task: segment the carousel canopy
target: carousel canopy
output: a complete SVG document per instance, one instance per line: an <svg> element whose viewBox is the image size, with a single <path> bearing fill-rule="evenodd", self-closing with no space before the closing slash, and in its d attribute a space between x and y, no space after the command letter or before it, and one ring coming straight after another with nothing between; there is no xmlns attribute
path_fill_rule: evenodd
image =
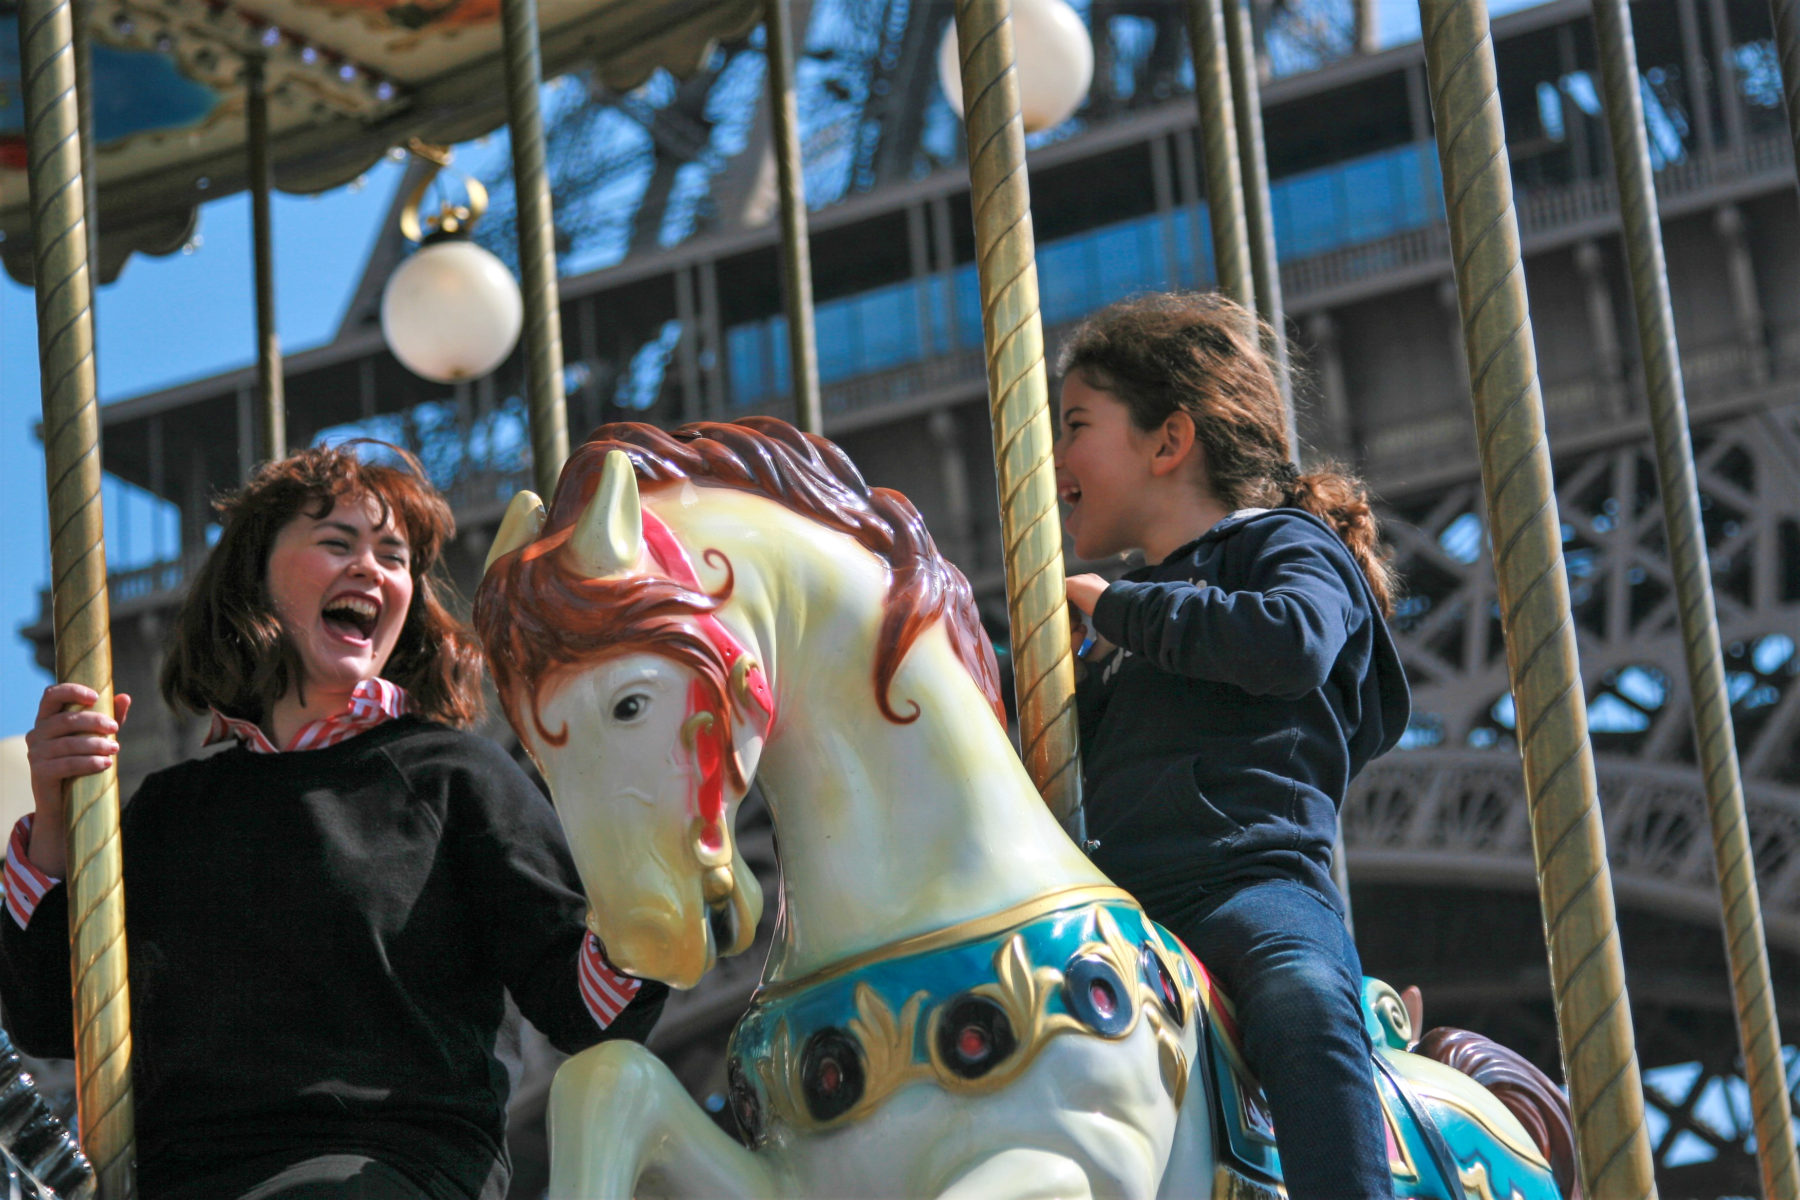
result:
<svg viewBox="0 0 1800 1200"><path fill-rule="evenodd" d="M351 181L392 148L416 138L439 145L464 141L505 123L500 0L88 0L85 9L92 38L95 161L99 187L100 279L113 279L132 252L169 253L189 238L199 205L247 186L245 64L262 58L269 99L270 148L276 187L288 192L317 192ZM704 62L714 41L745 35L762 16L763 0L538 0L545 76L590 65L609 89L630 90L660 67L684 76ZM0 0L0 256L14 278L30 282L31 254L18 31L14 0Z"/></svg>

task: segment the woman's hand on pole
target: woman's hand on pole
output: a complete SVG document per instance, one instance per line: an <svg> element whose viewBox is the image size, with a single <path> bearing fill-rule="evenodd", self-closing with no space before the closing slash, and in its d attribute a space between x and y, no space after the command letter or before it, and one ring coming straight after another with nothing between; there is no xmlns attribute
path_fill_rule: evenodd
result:
<svg viewBox="0 0 1800 1200"><path fill-rule="evenodd" d="M113 717L92 709L100 697L93 689L74 683L57 683L44 690L34 728L25 736L36 813L27 854L34 866L52 876L61 878L66 870L66 838L67 812L63 785L66 780L100 773L113 764L120 748L116 736L129 711L132 699L123 693L115 696Z"/></svg>

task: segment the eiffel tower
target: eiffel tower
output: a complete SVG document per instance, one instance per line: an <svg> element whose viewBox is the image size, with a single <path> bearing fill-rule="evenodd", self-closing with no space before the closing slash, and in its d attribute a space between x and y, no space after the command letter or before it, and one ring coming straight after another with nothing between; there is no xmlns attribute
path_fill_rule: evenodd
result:
<svg viewBox="0 0 1800 1200"><path fill-rule="evenodd" d="M1380 496L1406 593L1395 625L1416 698L1406 742L1358 780L1344 814L1357 937L1370 972L1423 989L1428 1022L1475 1027L1560 1071L1519 763L1486 534L1422 57L1417 43L1361 54L1350 10L1297 0L1260 9L1269 80L1263 94L1287 317L1302 365L1300 429L1310 452L1354 463ZM1670 1195L1750 1194L1756 1185L1682 665L1586 7L1557 0L1493 23L1576 619L1660 1185ZM1633 8L1732 699L1781 1021L1800 1030L1800 248L1794 179L1766 10L1759 0L1643 0ZM969 207L958 124L936 89L933 59L950 8L944 0L802 0L799 81L827 426L874 482L907 492L977 588L1003 650L1005 613ZM790 414L760 36L719 49L689 80L660 76L624 95L577 74L547 91L572 424ZM1074 120L1033 140L1031 184L1048 344L1097 305L1144 288L1209 286L1213 278L1183 13L1165 0L1089 0L1097 52L1096 91ZM432 386L404 372L380 343L374 304L401 245L387 234L334 341L287 358L290 443L367 432L418 450L455 504L463 535L450 564L468 593L505 500L525 482L521 361L473 385ZM149 696L172 606L207 545L207 494L242 477L253 459L248 369L117 402L104 411L109 486L152 512L160 533L139 546L112 538L116 668L121 689ZM761 966L754 950L672 1005L654 1044L724 1123L722 1042ZM123 787L196 748L195 727L143 703L126 732ZM496 165L487 240L510 254L510 184ZM751 860L771 864L768 829L752 818L740 841ZM492 145L467 151L478 172L506 157ZM48 650L47 615L27 633Z"/></svg>

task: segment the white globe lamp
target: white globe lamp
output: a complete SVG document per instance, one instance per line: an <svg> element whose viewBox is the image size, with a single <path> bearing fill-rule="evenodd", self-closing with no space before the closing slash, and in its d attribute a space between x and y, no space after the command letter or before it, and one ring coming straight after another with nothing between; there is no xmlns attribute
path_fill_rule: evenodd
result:
<svg viewBox="0 0 1800 1200"><path fill-rule="evenodd" d="M1013 0L1012 21L1023 122L1027 134L1059 126L1079 107L1093 81L1094 59L1092 41L1078 13L1064 0ZM955 21L948 24L939 52L940 82L949 104L960 115L964 113L961 68Z"/></svg>
<svg viewBox="0 0 1800 1200"><path fill-rule="evenodd" d="M501 260L465 237L439 234L430 239L394 272L385 288L380 309L384 341L402 365L428 380L444 383L486 376L508 357L520 336L523 314L521 292L512 274Z"/></svg>

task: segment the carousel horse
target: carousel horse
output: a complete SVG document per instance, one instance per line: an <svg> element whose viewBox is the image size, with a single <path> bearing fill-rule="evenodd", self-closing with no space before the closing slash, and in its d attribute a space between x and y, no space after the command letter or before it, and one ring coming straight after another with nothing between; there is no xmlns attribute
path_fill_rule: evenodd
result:
<svg viewBox="0 0 1800 1200"><path fill-rule="evenodd" d="M552 1197L943 1197L947 1198L1277 1196L1280 1174L1270 1124L1233 1039L1231 1010L1198 961L1097 870L1048 813L1007 738L994 658L963 576L937 553L915 508L896 492L869 488L837 447L770 418L661 431L645 425L603 426L567 463L550 507L521 492L502 521L477 598L476 619L507 716L551 789L590 900L589 925L620 969L685 989L752 941L764 898L734 845L733 817L753 776L761 784L776 830L782 885L774 941L761 982L729 1048L729 1096L745 1145L725 1134L648 1050L612 1041L573 1057L556 1076L551 1098ZM1408 1052L1409 1017L1393 990L1371 981L1365 999L1398 1196L1551 1200L1559 1194L1542 1147L1490 1092L1452 1067Z"/></svg>

